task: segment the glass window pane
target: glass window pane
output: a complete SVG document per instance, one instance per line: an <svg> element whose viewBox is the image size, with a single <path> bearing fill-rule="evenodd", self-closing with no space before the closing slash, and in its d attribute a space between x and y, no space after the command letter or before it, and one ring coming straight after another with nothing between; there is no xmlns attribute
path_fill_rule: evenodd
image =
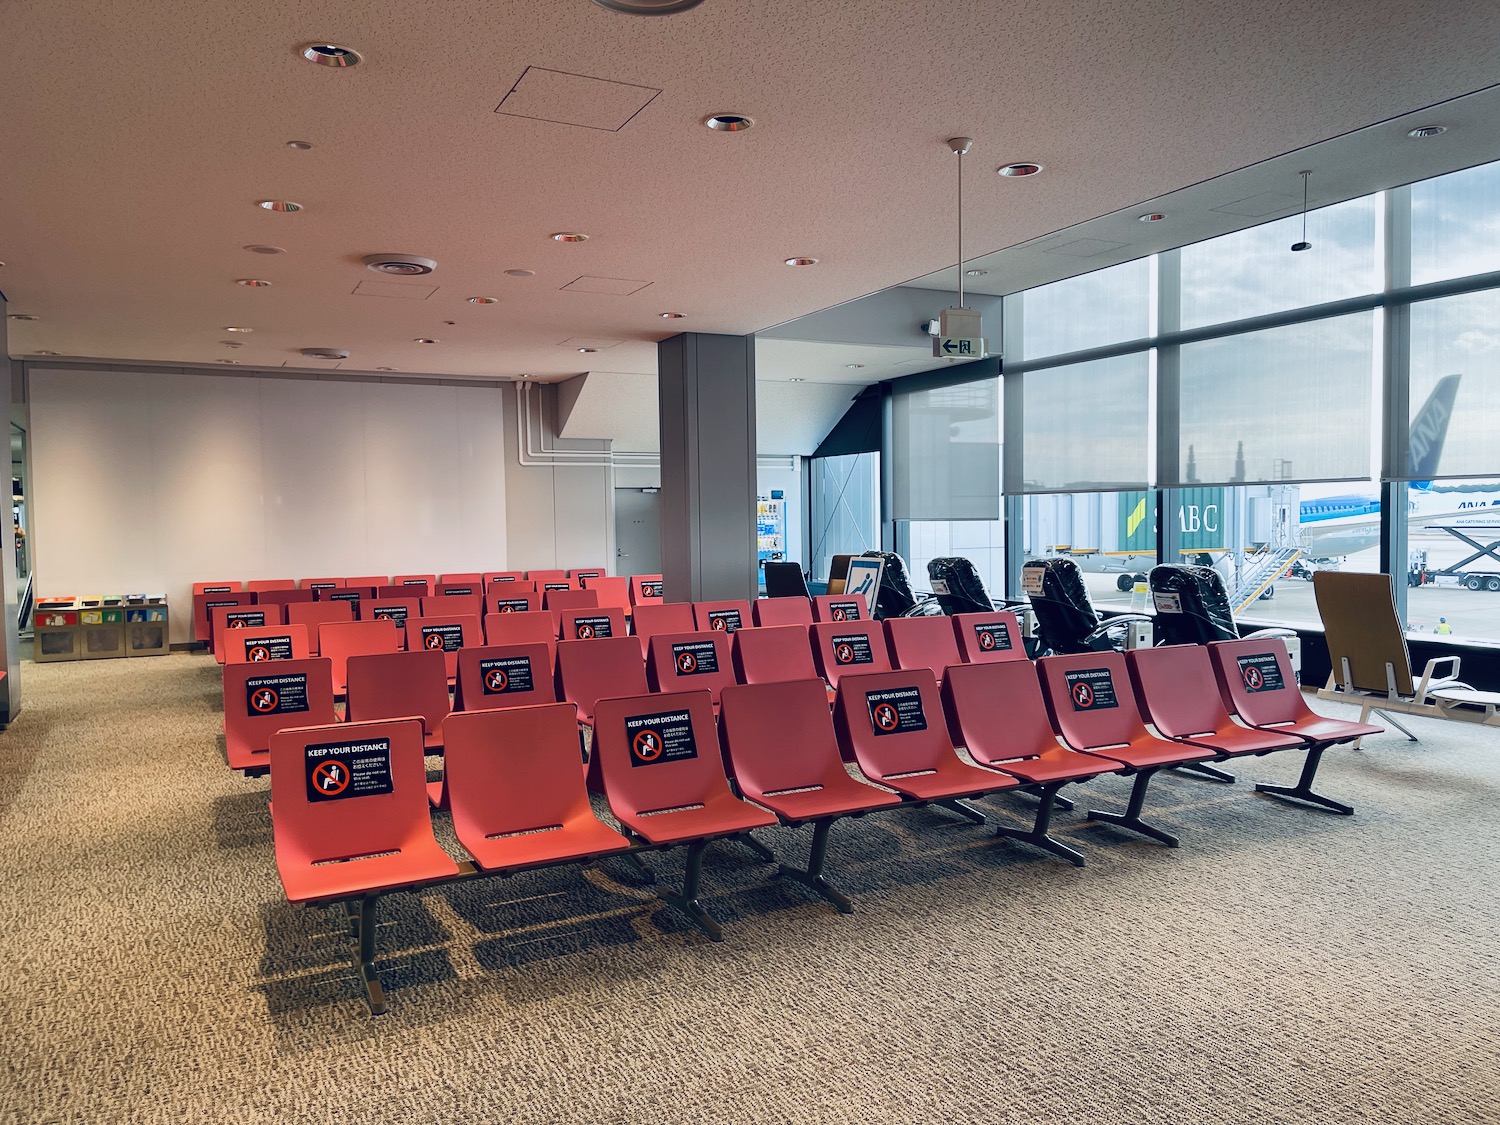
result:
<svg viewBox="0 0 1500 1125"><path fill-rule="evenodd" d="M1500 556L1500 485L1500 479L1492 478L1445 486L1415 483L1409 486L1408 624L1409 631L1468 640L1500 641Z"/></svg>
<svg viewBox="0 0 1500 1125"><path fill-rule="evenodd" d="M1500 269L1500 162L1445 175L1415 184L1410 188L1411 228L1411 282L1421 284Z"/></svg>
<svg viewBox="0 0 1500 1125"><path fill-rule="evenodd" d="M972 520L968 521L911 521L908 526L908 551L912 584L916 590L930 589L927 566L931 558L961 556L972 562L991 599L1003 597L1005 587L1005 523L1000 520L987 521Z"/></svg>
<svg viewBox="0 0 1500 1125"><path fill-rule="evenodd" d="M856 554L880 547L879 482L879 453L863 453L845 456L814 458L809 460L812 531L812 548L809 553L810 579L826 580L833 554Z"/></svg>
<svg viewBox="0 0 1500 1125"><path fill-rule="evenodd" d="M1093 605L1122 609L1132 605L1136 575L1145 575L1156 562L1156 493L1138 490L1040 495L1026 498L1023 521L1024 552L1027 559L1065 555L1078 564Z"/></svg>
<svg viewBox="0 0 1500 1125"><path fill-rule="evenodd" d="M1411 305L1410 372L1411 448L1406 474L1417 479L1500 473L1500 341L1500 291L1485 291L1438 300L1419 302ZM1444 382L1446 376L1459 376L1454 382Z"/></svg>
<svg viewBox="0 0 1500 1125"><path fill-rule="evenodd" d="M1372 386L1375 377L1377 318L1373 311L1184 345L1181 349L1180 470L1182 484L1323 480L1369 476L1371 465Z"/></svg>
<svg viewBox="0 0 1500 1125"><path fill-rule="evenodd" d="M993 520L1000 516L1000 401L998 377L982 381L894 395L892 409L893 518L917 520Z"/></svg>
<svg viewBox="0 0 1500 1125"><path fill-rule="evenodd" d="M1302 239L1302 219L1300 214L1181 248L1181 327L1187 329L1232 321L1378 292L1383 287L1382 262L1378 248L1378 196L1369 196L1309 212L1307 219L1307 239L1313 247L1305 252L1291 253L1290 246Z"/></svg>
<svg viewBox="0 0 1500 1125"><path fill-rule="evenodd" d="M1144 258L1033 289L1022 294L1022 354L1027 359L1060 354L1148 337L1155 331L1151 316L1154 288L1154 259Z"/></svg>
<svg viewBox="0 0 1500 1125"><path fill-rule="evenodd" d="M1036 492L1094 488L1145 488L1151 480L1151 369L1156 354L1152 351L1025 373L1023 377L1024 428L1023 491Z"/></svg>

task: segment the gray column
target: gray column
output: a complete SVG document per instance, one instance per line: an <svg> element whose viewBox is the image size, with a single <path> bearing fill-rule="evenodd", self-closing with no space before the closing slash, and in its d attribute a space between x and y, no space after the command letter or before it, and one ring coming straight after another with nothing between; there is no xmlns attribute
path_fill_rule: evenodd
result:
<svg viewBox="0 0 1500 1125"><path fill-rule="evenodd" d="M16 566L13 520L0 518L0 610L4 616L0 624L0 665L6 672L5 680L0 681L0 728L12 721L20 711L21 703L20 671L21 647L18 635L18 611L20 594ZM0 292L0 381L10 393L10 403L25 403L22 365L9 360L7 332L7 304L4 294ZM5 495L10 496L10 471L5 473ZM8 416L16 412L13 405Z"/></svg>
<svg viewBox="0 0 1500 1125"><path fill-rule="evenodd" d="M662 341L658 347L661 468L661 522L664 592L669 601L754 598L758 584L755 523L757 497L754 350L752 337L686 333Z"/></svg>

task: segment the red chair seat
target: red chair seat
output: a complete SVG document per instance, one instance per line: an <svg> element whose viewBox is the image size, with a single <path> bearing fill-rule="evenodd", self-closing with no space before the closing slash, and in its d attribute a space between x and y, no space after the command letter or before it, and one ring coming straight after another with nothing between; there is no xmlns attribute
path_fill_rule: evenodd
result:
<svg viewBox="0 0 1500 1125"><path fill-rule="evenodd" d="M616 815L622 824L651 843L661 844L736 833L777 825L776 817L739 799L727 790L710 795L706 803L700 806L640 814L616 811Z"/></svg>
<svg viewBox="0 0 1500 1125"><path fill-rule="evenodd" d="M470 837L463 845L483 868L492 869L542 865L594 855L605 855L627 850L630 846L629 841L591 815L575 817L554 830L536 831L481 840Z"/></svg>
<svg viewBox="0 0 1500 1125"><path fill-rule="evenodd" d="M968 796L1015 787L1021 783L1017 778L969 765L956 758L951 763L943 761L931 772L901 776L883 776L865 771L873 780L920 800Z"/></svg>
<svg viewBox="0 0 1500 1125"><path fill-rule="evenodd" d="M458 874L458 866L433 839L408 839L399 852L354 859L343 862L321 862L316 866L306 866L300 863L283 863L278 854L278 869L289 901L302 902L359 895L410 885Z"/></svg>
<svg viewBox="0 0 1500 1125"><path fill-rule="evenodd" d="M793 823L833 816L844 816L877 808L900 805L903 799L898 795L857 781L845 775L843 783L833 778L813 788L789 792L756 794L753 799L773 810L789 823Z"/></svg>
<svg viewBox="0 0 1500 1125"><path fill-rule="evenodd" d="M1088 753L1120 762L1134 769L1143 769L1211 758L1215 755L1212 750L1157 738L1149 732L1124 744L1089 747Z"/></svg>
<svg viewBox="0 0 1500 1125"><path fill-rule="evenodd" d="M993 768L1015 776L1029 783L1042 784L1065 780L1079 780L1104 774L1118 772L1119 766L1115 761L1059 747L1046 750L1039 757L992 762Z"/></svg>

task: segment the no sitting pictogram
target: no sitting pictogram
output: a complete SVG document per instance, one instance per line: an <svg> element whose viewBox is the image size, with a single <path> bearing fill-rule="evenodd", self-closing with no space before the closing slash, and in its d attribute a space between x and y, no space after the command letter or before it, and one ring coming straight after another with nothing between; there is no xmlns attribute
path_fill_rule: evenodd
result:
<svg viewBox="0 0 1500 1125"><path fill-rule="evenodd" d="M279 704L279 695L272 687L255 690L251 698L251 706L259 713L266 714L274 712Z"/></svg>
<svg viewBox="0 0 1500 1125"><path fill-rule="evenodd" d="M833 621L843 621L847 619L846 610L841 607L836 607L832 609L831 616Z"/></svg>
<svg viewBox="0 0 1500 1125"><path fill-rule="evenodd" d="M443 637L439 634L434 633L427 636L424 642L425 647L430 650L442 649L444 645Z"/></svg>
<svg viewBox="0 0 1500 1125"><path fill-rule="evenodd" d="M270 656L269 650L266 646L260 645L250 647L247 653L247 659L253 662L257 662L269 660Z"/></svg>
<svg viewBox="0 0 1500 1125"><path fill-rule="evenodd" d="M979 648L986 650L992 650L995 646L995 639L993 634L988 632L982 632L979 637Z"/></svg>
<svg viewBox="0 0 1500 1125"><path fill-rule="evenodd" d="M595 635L595 631L592 625L585 623L578 623L576 629L578 639L593 639Z"/></svg>
<svg viewBox="0 0 1500 1125"><path fill-rule="evenodd" d="M227 626L232 629L242 629L247 627L248 621L241 618L237 618L229 621Z"/></svg>
<svg viewBox="0 0 1500 1125"><path fill-rule="evenodd" d="M684 674L692 673L697 668L697 661L691 652L684 652L678 655L677 662L679 671Z"/></svg>
<svg viewBox="0 0 1500 1125"><path fill-rule="evenodd" d="M880 729L887 732L896 730L899 724L899 716L896 708L888 703L882 703L877 705L874 711L874 721Z"/></svg>
<svg viewBox="0 0 1500 1125"><path fill-rule="evenodd" d="M334 796L342 792L350 782L350 772L344 764L338 761L323 761L313 770L312 781L315 788L325 796Z"/></svg>
<svg viewBox="0 0 1500 1125"><path fill-rule="evenodd" d="M647 762L655 761L661 755L663 748L662 737L656 732L648 729L638 732L633 740L632 751L639 760Z"/></svg>
<svg viewBox="0 0 1500 1125"><path fill-rule="evenodd" d="M503 692L508 685L508 677L503 669L496 668L490 670L486 673L485 682L491 692Z"/></svg>
<svg viewBox="0 0 1500 1125"><path fill-rule="evenodd" d="M841 644L836 647L835 656L837 663L844 664L852 663L853 659L853 648L848 644Z"/></svg>
<svg viewBox="0 0 1500 1125"><path fill-rule="evenodd" d="M724 631L727 627L727 618L718 617L711 620L711 628L716 631Z"/></svg>
<svg viewBox="0 0 1500 1125"><path fill-rule="evenodd" d="M1248 665L1242 669L1242 677L1247 688L1252 691L1260 690L1264 682L1264 677L1260 670L1253 665Z"/></svg>
<svg viewBox="0 0 1500 1125"><path fill-rule="evenodd" d="M1084 709L1092 707L1095 698L1093 689L1084 681L1073 684L1072 695L1077 706Z"/></svg>

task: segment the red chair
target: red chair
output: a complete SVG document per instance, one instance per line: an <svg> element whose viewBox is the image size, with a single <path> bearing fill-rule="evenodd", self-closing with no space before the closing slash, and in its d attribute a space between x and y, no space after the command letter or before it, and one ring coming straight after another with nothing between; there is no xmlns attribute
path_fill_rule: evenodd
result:
<svg viewBox="0 0 1500 1125"><path fill-rule="evenodd" d="M441 598L460 598L466 601L471 601L477 606L482 606L485 588L476 576L475 580L471 582L441 582L434 589L432 594L426 600L435 600Z"/></svg>
<svg viewBox="0 0 1500 1125"><path fill-rule="evenodd" d="M1324 717L1312 711L1306 704L1296 680L1284 642L1276 637L1210 643L1208 650L1222 697L1245 723L1266 731L1295 735L1306 742L1309 751L1296 786L1256 784L1256 791L1279 797L1304 801L1344 815L1353 815L1352 807L1311 791L1323 752L1331 746L1353 742L1367 735L1383 733L1382 727Z"/></svg>
<svg viewBox="0 0 1500 1125"><path fill-rule="evenodd" d="M342 587L345 585L345 580L341 578L322 577L324 578L303 578L300 583L300 588L306 590L317 591Z"/></svg>
<svg viewBox="0 0 1500 1125"><path fill-rule="evenodd" d="M401 637L401 642L404 647L404 629L407 619L421 616L420 598L389 596L375 596L362 607L364 620L389 620L395 625Z"/></svg>
<svg viewBox="0 0 1500 1125"><path fill-rule="evenodd" d="M263 606L257 604L246 606L216 606L210 612L210 637L218 641L212 647L217 663L225 663L225 649L233 644L226 634L233 631L282 624L283 612L281 605L272 604Z"/></svg>
<svg viewBox="0 0 1500 1125"><path fill-rule="evenodd" d="M347 585L331 589L322 589L317 592L317 600L321 602L334 602L343 601L349 603L353 611L355 620L363 619L362 604L374 597L375 587L371 586L365 587Z"/></svg>
<svg viewBox="0 0 1500 1125"><path fill-rule="evenodd" d="M534 643L541 643L546 646L549 656L549 666L554 662L558 630L551 614L546 611L491 613L483 619L485 643L492 646Z"/></svg>
<svg viewBox="0 0 1500 1125"><path fill-rule="evenodd" d="M394 575L391 579L391 585L412 588L420 588L420 592L410 593L406 595L419 597L429 595L438 582L436 576L431 574L424 575Z"/></svg>
<svg viewBox="0 0 1500 1125"><path fill-rule="evenodd" d="M1072 803L1057 794L1063 786L1104 774L1123 772L1119 762L1063 747L1053 730L1034 667L1028 660L951 665L942 685L941 696L952 740L980 764L1019 778L1034 789L1040 801L1031 831L1000 827L997 835L1029 843L1081 867L1086 863L1082 854L1049 835L1053 807L1072 808Z"/></svg>
<svg viewBox="0 0 1500 1125"><path fill-rule="evenodd" d="M706 690L710 692L716 713L719 706L721 689L735 682L730 635L722 630L714 631L706 630L679 634L659 634L651 637L647 659L647 677L651 690L661 692Z"/></svg>
<svg viewBox="0 0 1500 1125"><path fill-rule="evenodd" d="M1044 657L1037 665L1053 725L1071 748L1119 761L1135 778L1127 810L1122 814L1089 810L1087 817L1137 832L1175 848L1180 843L1176 837L1143 821L1140 816L1150 779L1162 768L1213 757L1213 752L1160 738L1148 731L1137 708L1122 653L1110 651Z"/></svg>
<svg viewBox="0 0 1500 1125"><path fill-rule="evenodd" d="M962 662L951 618L938 615L886 619L882 623L889 652L896 667L906 669L922 667L931 670L938 681L942 682L946 667Z"/></svg>
<svg viewBox="0 0 1500 1125"><path fill-rule="evenodd" d="M297 589L276 589L256 592L256 604L261 605L277 604L283 606L294 603L315 601L314 591Z"/></svg>
<svg viewBox="0 0 1500 1125"><path fill-rule="evenodd" d="M693 603L695 627L697 631L714 630L732 633L751 624L751 613L748 599L708 601Z"/></svg>
<svg viewBox="0 0 1500 1125"><path fill-rule="evenodd" d="M225 642L221 649L226 664L239 663L256 663L292 659L306 659L311 656L307 626L298 625L273 625L256 628L248 628L225 635Z"/></svg>
<svg viewBox="0 0 1500 1125"><path fill-rule="evenodd" d="M623 611L616 607L605 608L593 607L580 609L562 610L559 637L565 639L598 639L628 635Z"/></svg>
<svg viewBox="0 0 1500 1125"><path fill-rule="evenodd" d="M390 584L390 577L386 575L368 576L346 577L345 581L347 587L367 587L373 590Z"/></svg>
<svg viewBox="0 0 1500 1125"><path fill-rule="evenodd" d="M570 861L586 861L627 850L631 841L599 820L593 810L579 768L579 745L576 713L572 705L552 704L450 714L444 725L444 777L456 837L483 870L521 869Z"/></svg>
<svg viewBox="0 0 1500 1125"><path fill-rule="evenodd" d="M480 596L473 594L441 594L420 598L421 616L429 617L471 616L480 619L483 614L483 601Z"/></svg>
<svg viewBox="0 0 1500 1125"><path fill-rule="evenodd" d="M629 596L629 581L623 577L600 576L581 579L584 589L594 591L598 597L598 605L602 608L614 607L619 609L628 617L631 613L632 608Z"/></svg>
<svg viewBox="0 0 1500 1125"><path fill-rule="evenodd" d="M657 893L683 911L714 941L722 940L722 929L698 901L703 851L711 840L730 836L748 839L751 830L776 824L776 817L737 798L729 787L716 737L711 699L707 690L601 699L596 710L591 768L596 764L610 807L627 834L654 845L689 844L682 891ZM559 644L559 664L566 649L597 648L610 642L574 642Z"/></svg>
<svg viewBox="0 0 1500 1125"><path fill-rule="evenodd" d="M267 591L286 590L296 589L297 584L295 579L262 579L246 581L244 588L248 591L258 593Z"/></svg>
<svg viewBox="0 0 1500 1125"><path fill-rule="evenodd" d="M346 695L347 663L352 656L374 655L399 652L400 646L398 630L391 621L366 621L328 622L318 627L318 654L332 661L333 688L336 698Z"/></svg>
<svg viewBox="0 0 1500 1125"><path fill-rule="evenodd" d="M821 676L836 689L842 676L892 670L881 624L872 621L816 622L811 628L811 643L816 665Z"/></svg>
<svg viewBox="0 0 1500 1125"><path fill-rule="evenodd" d="M443 573L436 587L438 593L442 593L442 588L447 585L464 585L474 587L479 587L483 585L483 574L479 572Z"/></svg>
<svg viewBox="0 0 1500 1125"><path fill-rule="evenodd" d="M832 594L815 596L812 600L812 609L815 623L857 621L870 620L870 613L868 607L862 596Z"/></svg>
<svg viewBox="0 0 1500 1125"><path fill-rule="evenodd" d="M318 654L318 631L323 624L333 622L349 622L354 620L353 607L347 602L314 602L288 603L285 608L287 624L301 624L307 627L310 645L314 656Z"/></svg>
<svg viewBox="0 0 1500 1125"><path fill-rule="evenodd" d="M491 584L496 583L503 584L525 580L525 575L523 571L503 571L501 572L486 572L482 574L482 582L487 591Z"/></svg>
<svg viewBox="0 0 1500 1125"><path fill-rule="evenodd" d="M637 575L630 577L630 594L632 605L637 607L644 604L660 604L663 600L663 576L659 574Z"/></svg>
<svg viewBox="0 0 1500 1125"><path fill-rule="evenodd" d="M811 603L809 599L797 597L759 598L752 604L752 614L755 625L759 627L794 625L810 626L813 622Z"/></svg>
<svg viewBox="0 0 1500 1125"><path fill-rule="evenodd" d="M246 592L247 588L243 582L234 580L195 582L192 587L192 595L205 594L214 594Z"/></svg>
<svg viewBox="0 0 1500 1125"><path fill-rule="evenodd" d="M227 591L214 587L207 591L200 592L193 594L193 637L195 641L204 643L212 650L211 619L210 615L214 609L225 607L244 607L256 604L256 594L242 591Z"/></svg>
<svg viewBox="0 0 1500 1125"><path fill-rule="evenodd" d="M555 627L561 635L563 613L568 610L583 609L594 609L598 607L598 592L575 589L557 589L550 586L544 586L542 594L542 604L544 609L552 614Z"/></svg>
<svg viewBox="0 0 1500 1125"><path fill-rule="evenodd" d="M563 569L541 569L539 570L528 570L525 575L527 579L537 583L540 590L542 583L562 583L567 582L567 572ZM579 588L575 585L570 584L571 588Z"/></svg>
<svg viewBox="0 0 1500 1125"><path fill-rule="evenodd" d="M643 695L649 691L644 664L638 644L631 637L614 637L595 640L564 640L558 642L556 652L557 681L561 700L577 706L579 723L592 726L595 705L602 697Z"/></svg>
<svg viewBox="0 0 1500 1125"><path fill-rule="evenodd" d="M352 722L410 717L421 717L424 727L424 747L430 754L443 750L442 723L450 712L446 664L441 652L422 650L351 656L347 659L345 719Z"/></svg>
<svg viewBox="0 0 1500 1125"><path fill-rule="evenodd" d="M983 613L961 613L950 618L958 645L961 659L965 663L995 662L1028 659L1020 627L1015 614L1010 611L994 611Z"/></svg>
<svg viewBox="0 0 1500 1125"><path fill-rule="evenodd" d="M721 740L742 795L772 810L784 825L795 826L811 821L815 827L806 868L779 865L780 874L797 880L831 902L840 912L852 913L852 901L823 878L828 836L834 820L903 804L900 796L857 781L844 771L822 681L815 679L725 687L722 692L720 718Z"/></svg>
<svg viewBox="0 0 1500 1125"><path fill-rule="evenodd" d="M808 627L799 625L767 626L737 632L732 639L732 652L736 677L739 682L749 684L821 678L814 661L809 641L810 631Z"/></svg>
<svg viewBox="0 0 1500 1125"><path fill-rule="evenodd" d="M659 634L676 634L696 631L696 624L691 603L637 603L632 618L634 631L639 640L643 657L649 649L650 638Z"/></svg>
<svg viewBox="0 0 1500 1125"><path fill-rule="evenodd" d="M278 661L270 666L246 662L226 663L223 673L223 706L226 755L230 768L254 777L265 773L270 765L268 750L270 737L285 728L331 724L337 721L334 705L331 663L325 658L305 658Z"/></svg>
<svg viewBox="0 0 1500 1125"><path fill-rule="evenodd" d="M479 617L471 615L445 615L440 616L408 618L405 629L407 649L440 650L444 652L447 678L452 681L456 675L457 654L463 648L479 646L483 643Z"/></svg>
<svg viewBox="0 0 1500 1125"><path fill-rule="evenodd" d="M358 944L357 964L372 1014L385 1012L384 997L374 965L376 929L375 907L379 894L458 876L461 870L436 842L427 808L421 725L415 718L306 728L278 733L271 741L273 828L277 867L289 901L304 903L360 903L357 917L349 910Z"/></svg>
<svg viewBox="0 0 1500 1125"><path fill-rule="evenodd" d="M1222 702L1207 648L1194 643L1128 651L1125 659L1140 712L1158 733L1170 739L1213 750L1218 761L1248 754L1263 754L1280 749L1303 748L1306 744L1300 737L1255 730L1236 724ZM1180 767L1232 784L1234 776L1196 761Z"/></svg>
<svg viewBox="0 0 1500 1125"><path fill-rule="evenodd" d="M495 710L557 702L552 649L543 643L491 645L461 649L458 655L453 711ZM574 730L574 741L576 746L578 733Z"/></svg>
<svg viewBox="0 0 1500 1125"><path fill-rule="evenodd" d="M843 758L856 764L867 777L918 802L937 804L981 825L987 817L961 799L1018 786L1017 778L964 763L956 753L948 733L935 678L926 668L843 676L838 686L832 718Z"/></svg>
<svg viewBox="0 0 1500 1125"><path fill-rule="evenodd" d="M487 588L484 603L485 616L495 614L537 612L542 609L541 595L534 590L530 582L516 584L512 583L496 584Z"/></svg>
<svg viewBox="0 0 1500 1125"><path fill-rule="evenodd" d="M590 579L597 579L605 576L607 572L604 567L588 567L584 568L569 568L566 572L567 577L578 582L581 589L584 581Z"/></svg>

